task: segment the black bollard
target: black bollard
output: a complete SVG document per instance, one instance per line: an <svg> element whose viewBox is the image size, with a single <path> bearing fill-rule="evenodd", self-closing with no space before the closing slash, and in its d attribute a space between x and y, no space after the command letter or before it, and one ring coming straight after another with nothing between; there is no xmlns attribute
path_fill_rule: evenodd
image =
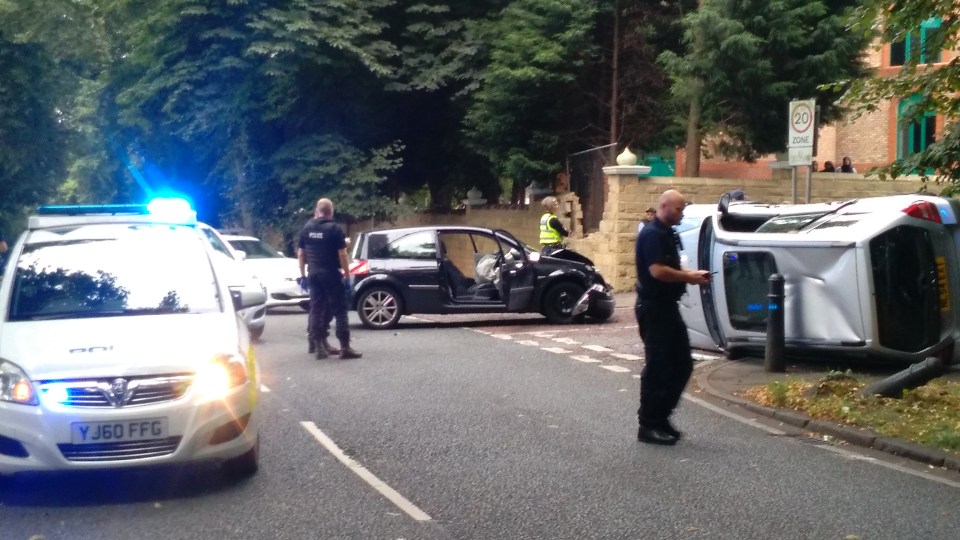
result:
<svg viewBox="0 0 960 540"><path fill-rule="evenodd" d="M946 373L946 367L941 359L937 357L930 357L922 362L914 364L907 368L888 377L873 383L865 387L859 392L863 395L878 395L893 398L901 398L904 390L911 390L924 385Z"/></svg>
<svg viewBox="0 0 960 540"><path fill-rule="evenodd" d="M784 277L779 274L772 274L769 278L767 338L766 343L764 363L765 369L770 372L785 372L784 349L785 345L784 314L783 308L784 300Z"/></svg>

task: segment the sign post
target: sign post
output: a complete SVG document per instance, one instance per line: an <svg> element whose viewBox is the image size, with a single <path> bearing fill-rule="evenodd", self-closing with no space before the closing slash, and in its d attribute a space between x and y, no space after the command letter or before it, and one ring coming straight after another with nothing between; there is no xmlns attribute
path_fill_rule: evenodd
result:
<svg viewBox="0 0 960 540"><path fill-rule="evenodd" d="M794 199L792 203L796 203L796 166L808 166L808 176L806 202L810 202L809 181L809 167L812 161L816 130L816 103L814 99L791 101L789 105L788 134L788 162L790 166L794 167L792 176Z"/></svg>

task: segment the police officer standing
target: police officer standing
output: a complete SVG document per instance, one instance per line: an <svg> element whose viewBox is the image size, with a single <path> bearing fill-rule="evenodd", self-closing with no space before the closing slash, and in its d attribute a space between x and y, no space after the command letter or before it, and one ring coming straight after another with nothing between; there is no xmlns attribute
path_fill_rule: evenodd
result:
<svg viewBox="0 0 960 540"><path fill-rule="evenodd" d="M645 351L645 365L641 374L638 441L651 444L674 445L683 435L673 427L669 420L692 373L693 363L687 330L678 308L678 301L686 290L686 284L701 285L710 282L710 272L703 270L681 269L679 253L680 238L673 228L682 219L685 202L683 195L676 190L668 190L659 197L655 217L641 229L636 242L637 289L638 295L635 311Z"/></svg>
<svg viewBox="0 0 960 540"><path fill-rule="evenodd" d="M541 217L539 225L539 239L541 246L541 253L546 255L551 251L562 247L562 238L568 237L570 233L566 230L555 213L559 210L559 202L557 198L553 196L548 196L541 201L546 211Z"/></svg>
<svg viewBox="0 0 960 540"><path fill-rule="evenodd" d="M360 358L361 354L350 347L346 299L343 282L349 274L349 264L346 249L347 243L343 231L333 221L333 202L325 197L317 201L314 217L301 230L298 243L298 257L301 279L306 276L309 284L310 308L308 338L318 359L328 358L328 350L332 349L327 341L329 328L325 322L327 312L332 312L336 325L335 332L341 346L339 351L341 359ZM305 271L309 266L309 276Z"/></svg>

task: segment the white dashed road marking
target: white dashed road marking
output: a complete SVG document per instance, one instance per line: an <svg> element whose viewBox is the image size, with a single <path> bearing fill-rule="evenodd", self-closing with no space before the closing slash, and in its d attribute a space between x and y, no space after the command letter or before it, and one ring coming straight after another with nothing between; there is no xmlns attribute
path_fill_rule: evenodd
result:
<svg viewBox="0 0 960 540"><path fill-rule="evenodd" d="M601 360L596 359L589 356L583 355L575 355L570 357L571 358L584 363L601 363Z"/></svg>
<svg viewBox="0 0 960 540"><path fill-rule="evenodd" d="M635 355L624 353L611 353L610 357L611 356L625 360L642 360L643 357Z"/></svg>
<svg viewBox="0 0 960 540"><path fill-rule="evenodd" d="M582 347L589 350L597 352L610 352L614 350L612 349L598 345L583 345Z"/></svg>
<svg viewBox="0 0 960 540"><path fill-rule="evenodd" d="M329 452L349 469L370 485L400 509L416 521L431 521L431 517L388 485L382 481L361 464L346 455L335 442L331 439L312 422L302 420L301 425Z"/></svg>
<svg viewBox="0 0 960 540"><path fill-rule="evenodd" d="M531 340L520 340L516 341L516 343L524 345L533 346L538 346L539 342Z"/></svg>
<svg viewBox="0 0 960 540"><path fill-rule="evenodd" d="M514 338L510 335L506 334L491 334L491 336L498 339L507 340L511 340Z"/></svg>
<svg viewBox="0 0 960 540"><path fill-rule="evenodd" d="M600 368L608 370L617 373L627 373L631 371L630 369L621 366L613 365L601 365Z"/></svg>
<svg viewBox="0 0 960 540"><path fill-rule="evenodd" d="M261 392L268 393L270 392L270 389L265 385L261 384L260 387Z"/></svg>
<svg viewBox="0 0 960 540"><path fill-rule="evenodd" d="M569 350L557 347L545 347L540 349L545 351L560 354L564 354L572 352Z"/></svg>
<svg viewBox="0 0 960 540"><path fill-rule="evenodd" d="M563 337L564 338L554 338L554 341L565 344L570 345L579 345L581 342L575 340L571 338L567 338Z"/></svg>

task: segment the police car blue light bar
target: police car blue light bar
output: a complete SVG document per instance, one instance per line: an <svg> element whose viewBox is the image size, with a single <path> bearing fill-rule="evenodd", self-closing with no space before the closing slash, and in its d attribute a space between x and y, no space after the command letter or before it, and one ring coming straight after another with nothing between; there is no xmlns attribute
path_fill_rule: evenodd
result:
<svg viewBox="0 0 960 540"><path fill-rule="evenodd" d="M37 210L37 215L116 215L127 214L142 215L148 213L147 205L139 204L101 204L99 205L50 205L40 206Z"/></svg>
<svg viewBox="0 0 960 540"><path fill-rule="evenodd" d="M104 222L125 222L164 223L188 225L197 225L196 213L187 200L180 198L157 198L146 204L63 205L48 205L39 207L35 215L30 217L28 227L32 229L81 223Z"/></svg>

